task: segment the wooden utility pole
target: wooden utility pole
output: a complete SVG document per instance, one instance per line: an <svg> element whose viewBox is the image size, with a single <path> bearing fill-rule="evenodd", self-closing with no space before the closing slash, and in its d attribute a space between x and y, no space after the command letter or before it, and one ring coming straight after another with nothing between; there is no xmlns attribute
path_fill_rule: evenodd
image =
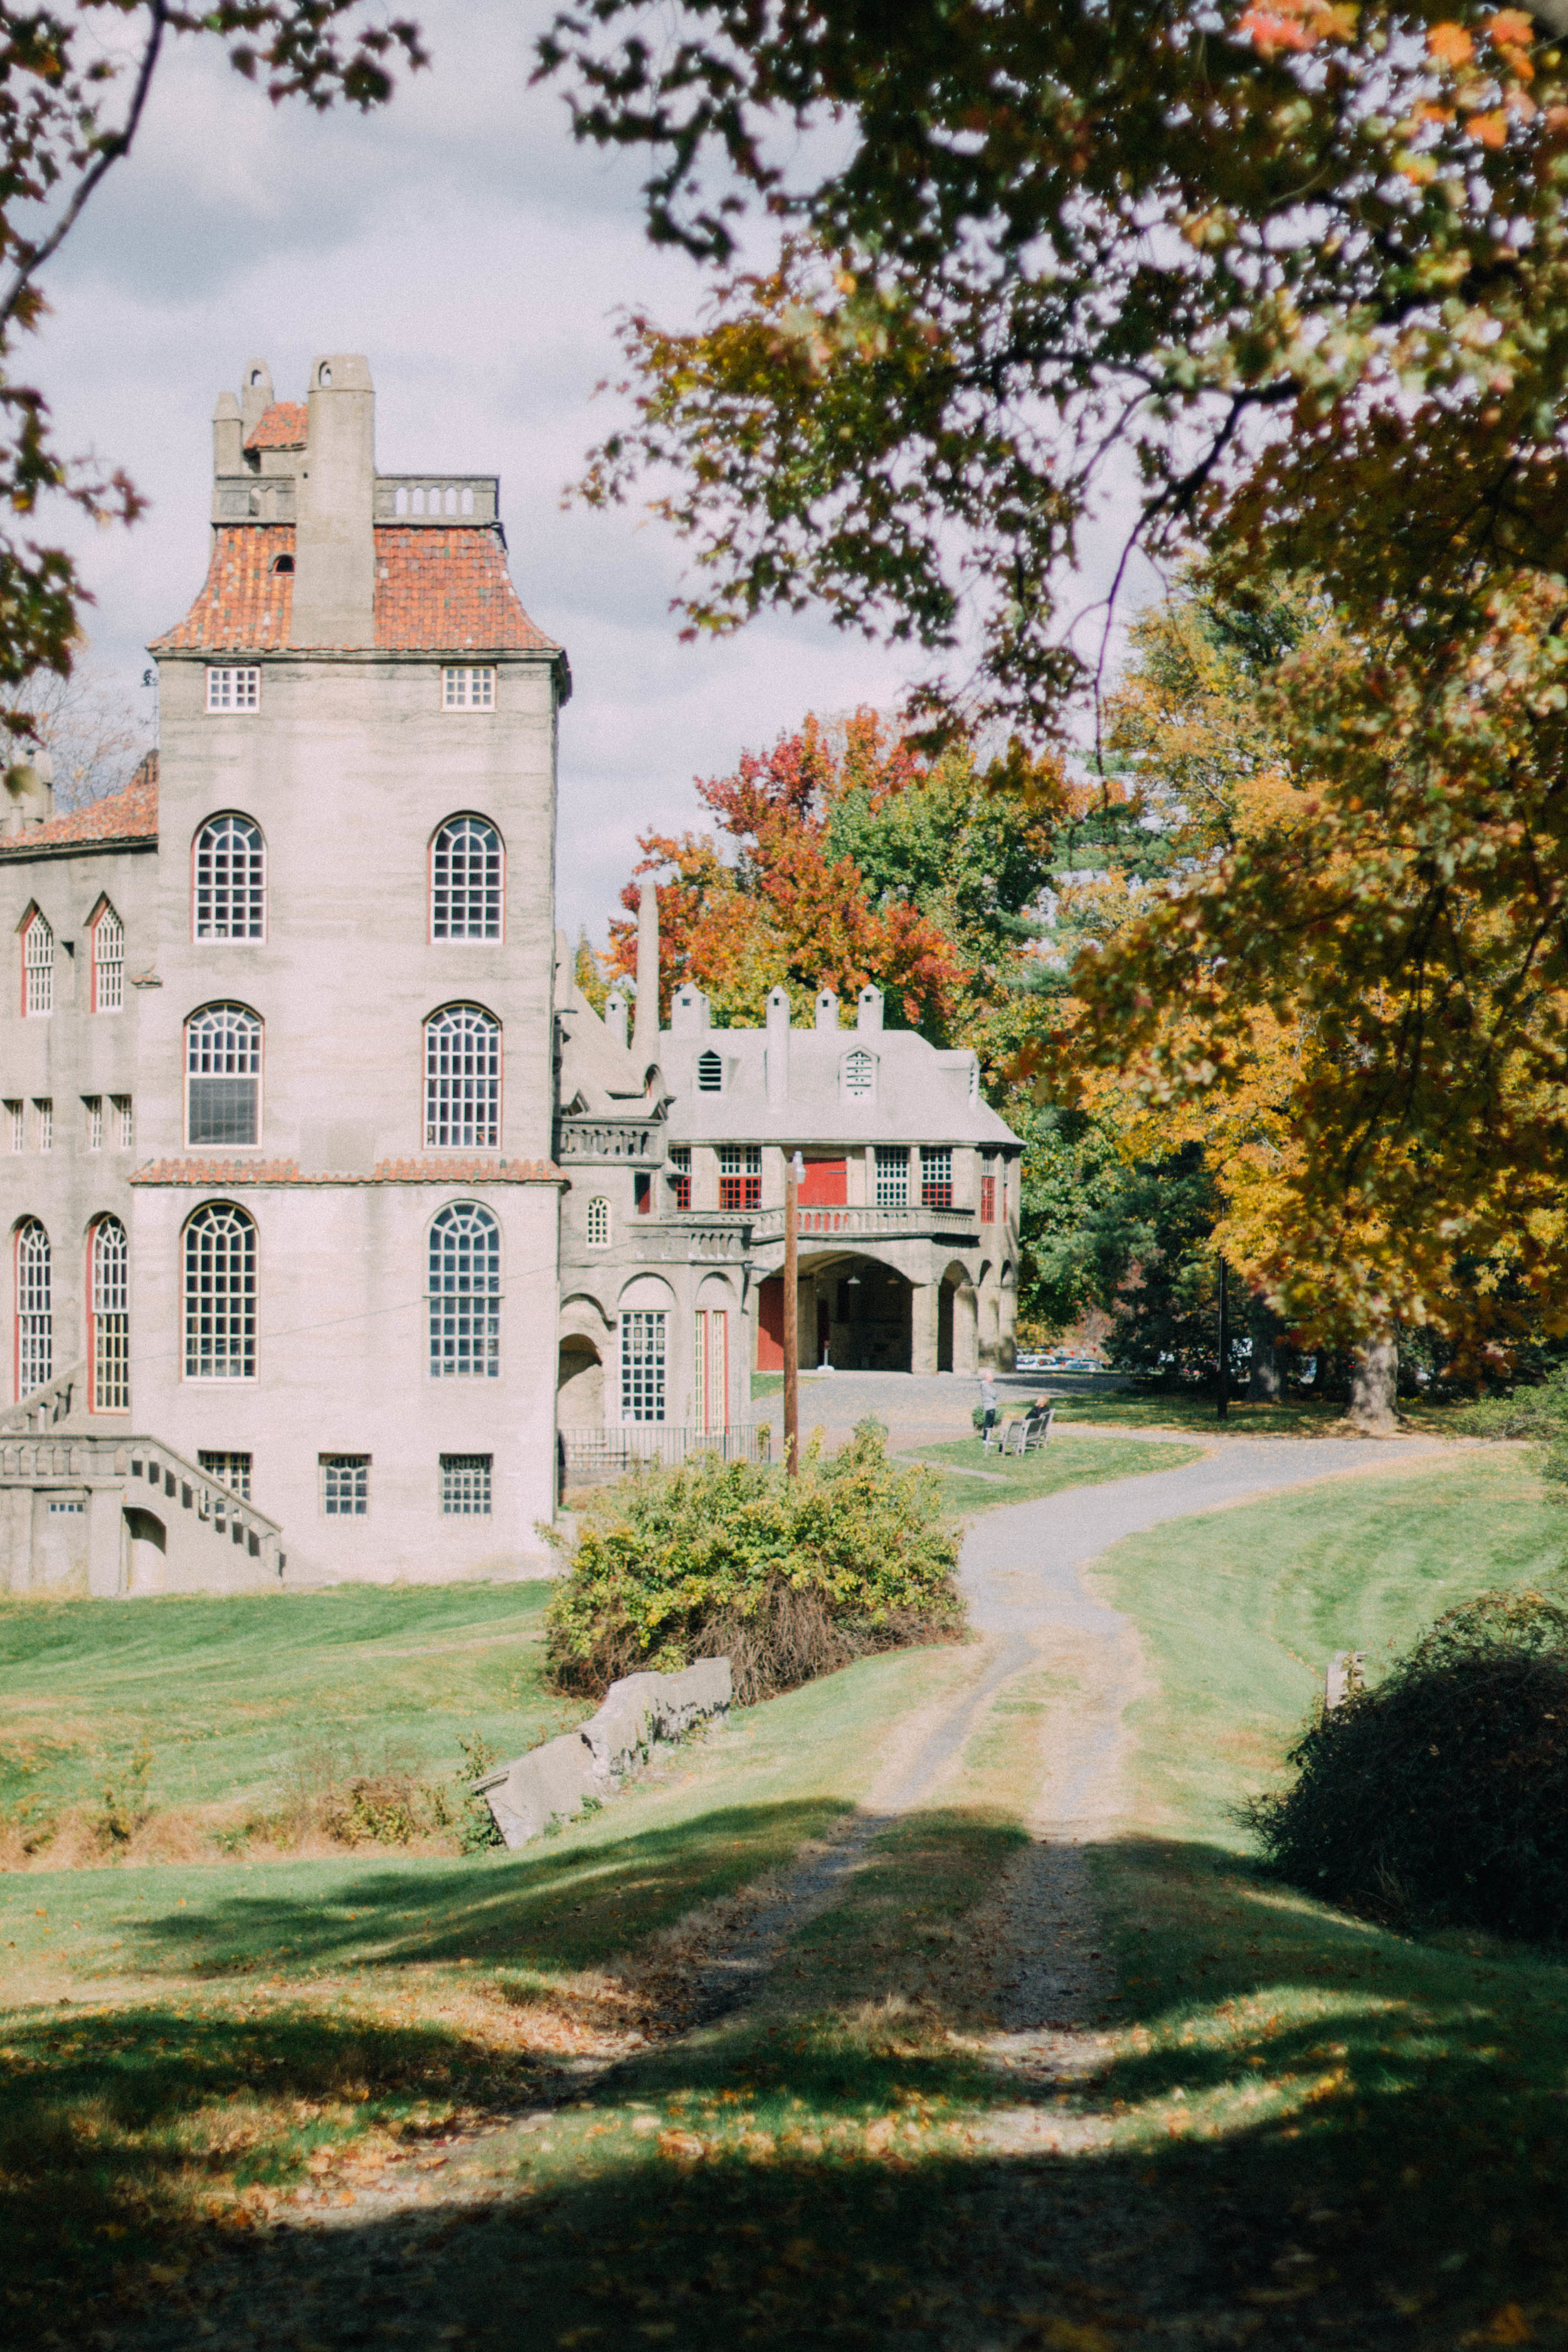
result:
<svg viewBox="0 0 1568 2352"><path fill-rule="evenodd" d="M802 1156L798 1151L787 1158L785 1172L784 1252L784 1444L786 1475L791 1478L797 1476L799 1448L798 1422L798 1186L805 1171Z"/></svg>
<svg viewBox="0 0 1568 2352"><path fill-rule="evenodd" d="M1218 1384L1217 1418L1226 1420L1228 1412L1228 1355L1229 1335L1227 1273L1226 1263L1222 1255L1218 1261Z"/></svg>

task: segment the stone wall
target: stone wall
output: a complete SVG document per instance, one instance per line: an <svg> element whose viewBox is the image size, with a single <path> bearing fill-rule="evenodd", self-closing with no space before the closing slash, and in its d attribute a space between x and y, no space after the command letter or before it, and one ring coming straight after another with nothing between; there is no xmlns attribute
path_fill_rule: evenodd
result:
<svg viewBox="0 0 1568 2352"><path fill-rule="evenodd" d="M678 1740L700 1723L727 1717L733 1689L729 1658L700 1659L679 1675L642 1673L614 1683L599 1710L575 1731L546 1743L472 1784L485 1798L507 1846L516 1848L578 1813L588 1800L603 1801L625 1777L644 1763L656 1742Z"/></svg>

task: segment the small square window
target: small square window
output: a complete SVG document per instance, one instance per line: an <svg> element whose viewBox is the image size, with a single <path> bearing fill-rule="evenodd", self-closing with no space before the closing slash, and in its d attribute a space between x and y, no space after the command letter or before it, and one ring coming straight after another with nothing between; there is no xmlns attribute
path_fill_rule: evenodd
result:
<svg viewBox="0 0 1568 2352"><path fill-rule="evenodd" d="M440 1456L441 1489L441 1509L445 1516L489 1516L491 1512L492 1456L489 1454L444 1454Z"/></svg>
<svg viewBox="0 0 1568 2352"><path fill-rule="evenodd" d="M323 1516L347 1517L366 1516L368 1507L368 1474L371 1459L368 1455L324 1454L320 1456Z"/></svg>
<svg viewBox="0 0 1568 2352"><path fill-rule="evenodd" d="M254 712L259 709L261 671L258 666L209 667L206 672L206 709L208 712Z"/></svg>
<svg viewBox="0 0 1568 2352"><path fill-rule="evenodd" d="M447 667L442 672L443 688L442 703L445 709L493 709L495 706L495 671L493 667Z"/></svg>
<svg viewBox="0 0 1568 2352"><path fill-rule="evenodd" d="M240 1499L249 1501L251 1493L252 1455L248 1453L203 1451L197 1454L198 1466L230 1490Z"/></svg>
<svg viewBox="0 0 1568 2352"><path fill-rule="evenodd" d="M674 1204L678 1210L689 1212L691 1178L690 1150L689 1146L672 1146L668 1153L668 1181L673 1192Z"/></svg>

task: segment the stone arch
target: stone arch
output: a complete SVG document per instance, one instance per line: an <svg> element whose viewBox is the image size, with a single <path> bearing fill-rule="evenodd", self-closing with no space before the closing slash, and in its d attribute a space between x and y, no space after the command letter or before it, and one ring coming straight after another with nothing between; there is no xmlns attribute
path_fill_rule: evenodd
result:
<svg viewBox="0 0 1568 2352"><path fill-rule="evenodd" d="M977 1322L975 1289L967 1266L954 1259L944 1271L940 1283L938 1298L937 1370L972 1375L977 1368Z"/></svg>
<svg viewBox="0 0 1568 2352"><path fill-rule="evenodd" d="M139 1507L127 1507L123 1513L126 1589L131 1595L159 1593L164 1590L166 1572L166 1533L163 1522L155 1514Z"/></svg>

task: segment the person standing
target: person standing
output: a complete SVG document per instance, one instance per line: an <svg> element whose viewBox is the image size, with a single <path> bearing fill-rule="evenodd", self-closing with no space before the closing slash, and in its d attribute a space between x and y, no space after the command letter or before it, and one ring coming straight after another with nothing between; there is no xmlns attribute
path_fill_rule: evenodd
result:
<svg viewBox="0 0 1568 2352"><path fill-rule="evenodd" d="M980 1381L980 1397L983 1414L982 1433L983 1444L988 1444L989 1436L996 1420L997 1400L994 1376L987 1370L982 1373Z"/></svg>

